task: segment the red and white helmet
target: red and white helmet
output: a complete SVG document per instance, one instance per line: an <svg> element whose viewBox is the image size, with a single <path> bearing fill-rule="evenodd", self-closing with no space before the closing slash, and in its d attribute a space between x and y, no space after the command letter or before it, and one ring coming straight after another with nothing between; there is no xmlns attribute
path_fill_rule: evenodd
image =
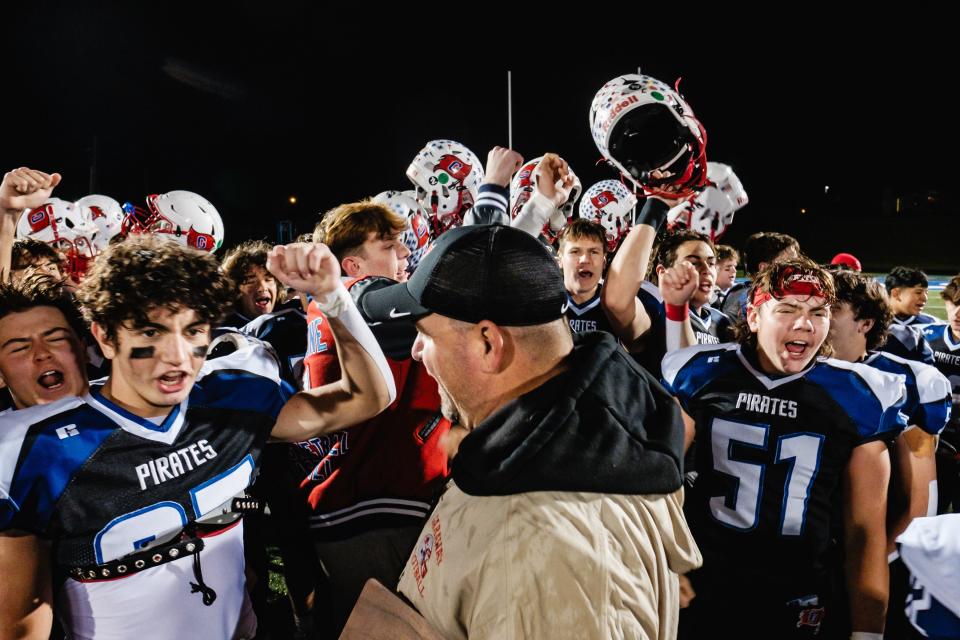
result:
<svg viewBox="0 0 960 640"><path fill-rule="evenodd" d="M463 217L476 201L484 175L483 167L476 155L462 144L449 140L432 140L423 147L408 167L406 174L416 188L417 200L430 217L434 238L448 229L462 224Z"/></svg>
<svg viewBox="0 0 960 640"><path fill-rule="evenodd" d="M605 180L597 183L588 188L580 202L579 209L579 217L588 220L593 220L601 224L606 230L609 251L614 251L620 240L630 229L633 217L633 210L637 203L637 198L623 183L617 180Z"/></svg>
<svg viewBox="0 0 960 640"><path fill-rule="evenodd" d="M406 219L408 223L407 228L402 235L402 241L410 252L408 259L407 273L412 273L416 268L429 247L430 238L427 214L416 200L416 192L412 190L404 191L388 190L374 196L373 201L388 206L397 214Z"/></svg>
<svg viewBox="0 0 960 640"><path fill-rule="evenodd" d="M125 214L119 202L108 196L93 194L79 199L74 203L76 208L80 210L82 216L96 225L99 231L97 235L95 245L100 252L108 246L110 240L115 236L121 233Z"/></svg>
<svg viewBox="0 0 960 640"><path fill-rule="evenodd" d="M208 200L193 192L182 190L175 190L164 194L147 196L146 201L149 211L145 217L128 213L124 223L125 231L140 233L165 234L181 244L204 251L213 252L220 248L224 239L224 229L222 220L217 210Z"/></svg>
<svg viewBox="0 0 960 640"><path fill-rule="evenodd" d="M536 169L542 159L542 156L526 162L513 177L510 188L510 217L514 220L533 195L536 188ZM543 237L551 244L555 241L557 235L566 223L573 217L574 207L582 191L582 184L571 168L570 172L574 180L570 195L566 203L558 208L558 212L545 225L542 232Z"/></svg>
<svg viewBox="0 0 960 640"><path fill-rule="evenodd" d="M525 163L513 177L510 187L510 208L511 218L515 219L526 202L532 197L536 187L536 168L541 160L542 156ZM582 184L571 168L570 172L573 177L574 182L568 201L559 209L566 219L572 218L576 202L582 193Z"/></svg>
<svg viewBox="0 0 960 640"><path fill-rule="evenodd" d="M668 224L670 228L687 228L709 236L714 243L723 235L732 222L735 213L749 202L748 196L741 182L729 165L711 162L707 164L709 183L696 197L675 207L668 212Z"/></svg>
<svg viewBox="0 0 960 640"><path fill-rule="evenodd" d="M691 193L706 182L706 133L690 107L678 92L659 80L646 75L626 74L607 82L594 97L589 117L592 136L603 157L623 174L649 194L657 194L666 186L673 187L672 197ZM671 172L670 177L658 181L650 176L654 171Z"/></svg>
<svg viewBox="0 0 960 640"><path fill-rule="evenodd" d="M82 210L73 203L57 198L51 198L38 208L25 210L18 221L16 234L18 238L30 238L49 244L63 253L68 260L68 270L73 278L79 281L84 276L92 261L99 252L98 243L99 229Z"/></svg>

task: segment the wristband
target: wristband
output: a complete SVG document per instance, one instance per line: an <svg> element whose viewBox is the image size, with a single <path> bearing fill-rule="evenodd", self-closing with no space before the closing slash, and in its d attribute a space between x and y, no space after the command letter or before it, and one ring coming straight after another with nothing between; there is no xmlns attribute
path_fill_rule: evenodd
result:
<svg viewBox="0 0 960 640"><path fill-rule="evenodd" d="M353 299L341 281L335 289L324 297L315 297L314 300L319 310L328 318L336 318L344 312L349 306L353 306Z"/></svg>
<svg viewBox="0 0 960 640"><path fill-rule="evenodd" d="M676 305L665 303L666 318L672 321L681 322L689 317L689 304L685 303L682 305Z"/></svg>
<svg viewBox="0 0 960 640"><path fill-rule="evenodd" d="M634 220L634 225L648 225L654 228L655 231L659 231L666 219L669 211L669 206L664 202L655 198L647 198L642 207L637 213Z"/></svg>

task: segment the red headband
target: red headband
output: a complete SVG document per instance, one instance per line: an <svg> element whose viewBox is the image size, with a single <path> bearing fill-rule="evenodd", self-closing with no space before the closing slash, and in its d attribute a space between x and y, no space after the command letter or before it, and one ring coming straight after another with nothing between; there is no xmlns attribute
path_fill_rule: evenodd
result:
<svg viewBox="0 0 960 640"><path fill-rule="evenodd" d="M821 279L816 274L799 272L794 269L785 269L779 280L769 291L756 290L753 297L752 306L756 308L773 298L782 299L788 295L793 295L809 297L826 297Z"/></svg>

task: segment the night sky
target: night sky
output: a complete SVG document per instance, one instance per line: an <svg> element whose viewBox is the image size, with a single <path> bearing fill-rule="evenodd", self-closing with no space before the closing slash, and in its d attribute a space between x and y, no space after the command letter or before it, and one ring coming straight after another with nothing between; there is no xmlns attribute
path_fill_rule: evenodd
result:
<svg viewBox="0 0 960 640"><path fill-rule="evenodd" d="M593 95L605 81L638 68L670 84L682 75L681 90L709 132L708 159L732 164L751 197L725 239L735 245L752 232L765 229L792 232L811 256L824 261L841 249L857 253L868 268L883 269L901 261L943 272L958 269L944 234L955 226L956 182L955 52L948 22L925 16L922 32L903 21L881 26L815 24L792 33L750 28L738 16L687 15L702 27L690 28L676 14L659 28L606 15L606 27L593 27L591 16L567 15L552 45L538 44L539 30L518 30L521 18L510 12L494 31L480 25L426 23L411 9L405 19L373 21L362 6L349 15L296 2L188 3L34 3L5 17L5 134L0 149L3 170L25 165L65 175L56 195L72 200L93 191L142 204L144 195L181 188L199 192L216 205L225 221L227 246L249 237L274 238L276 220L292 219L300 232L311 230L319 213L343 202L410 185L403 171L426 140L449 137L468 145L484 162L490 146L507 143L506 70L513 70L514 146L529 159L552 149L567 158L585 185L615 175L595 162L600 158L589 135L588 112ZM791 23L791 16L759 16L752 19ZM897 196L903 211L892 212Z"/></svg>

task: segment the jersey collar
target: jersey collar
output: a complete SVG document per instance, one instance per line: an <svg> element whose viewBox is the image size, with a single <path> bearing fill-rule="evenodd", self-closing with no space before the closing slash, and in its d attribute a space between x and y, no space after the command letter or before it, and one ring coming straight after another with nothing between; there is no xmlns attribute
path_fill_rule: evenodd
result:
<svg viewBox="0 0 960 640"><path fill-rule="evenodd" d="M89 405L110 419L126 431L138 437L163 443L168 445L174 442L183 427L189 396L178 405L174 406L169 415L158 425L144 418L138 416L124 409L102 395L102 385L91 385L90 390L84 398Z"/></svg>

